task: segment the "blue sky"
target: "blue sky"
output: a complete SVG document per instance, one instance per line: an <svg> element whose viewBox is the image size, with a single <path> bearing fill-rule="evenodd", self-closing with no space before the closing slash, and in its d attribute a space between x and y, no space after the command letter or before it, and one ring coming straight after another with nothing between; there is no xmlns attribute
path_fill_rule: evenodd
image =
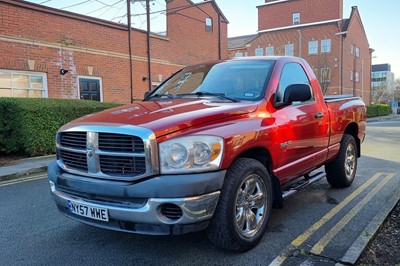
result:
<svg viewBox="0 0 400 266"><path fill-rule="evenodd" d="M372 59L372 64L389 63L392 67L392 72L394 72L396 77L400 77L400 54L399 50L400 42L400 30L397 29L397 24L396 16L399 16L400 6L400 0L344 0L344 9L343 14L345 18L349 17L352 5L358 7L369 42L371 48L376 51L372 55L377 57ZM122 23L126 23L126 0L26 0L35 3L42 3L45 5L70 11L111 20ZM256 6L263 4L265 0L215 0L224 14L230 22L228 29L228 37L252 34L257 33L257 10ZM162 10L165 9L165 0L151 0L151 8L152 12L161 11L152 15L151 20L151 27L152 31L161 31L165 30L165 16ZM145 12L143 7L144 1L137 1L131 6L133 16L132 22L134 27L146 29L146 19L144 15L136 15ZM191 0L194 2L200 2L204 0Z"/></svg>

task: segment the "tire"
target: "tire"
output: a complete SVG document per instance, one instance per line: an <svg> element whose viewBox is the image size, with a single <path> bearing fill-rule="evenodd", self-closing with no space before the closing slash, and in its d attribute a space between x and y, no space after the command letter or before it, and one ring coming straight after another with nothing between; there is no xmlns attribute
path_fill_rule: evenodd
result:
<svg viewBox="0 0 400 266"><path fill-rule="evenodd" d="M272 186L271 179L267 170L260 162L254 159L244 158L238 158L227 171L224 185L221 192L217 208L207 229L208 238L217 246L229 250L239 252L247 251L257 245L262 238L266 230L272 207Z"/></svg>
<svg viewBox="0 0 400 266"><path fill-rule="evenodd" d="M348 134L344 134L340 144L339 152L335 160L325 166L325 171L327 175L327 179L328 183L332 186L341 188L350 186L353 182L356 174L358 154L356 142L353 136Z"/></svg>

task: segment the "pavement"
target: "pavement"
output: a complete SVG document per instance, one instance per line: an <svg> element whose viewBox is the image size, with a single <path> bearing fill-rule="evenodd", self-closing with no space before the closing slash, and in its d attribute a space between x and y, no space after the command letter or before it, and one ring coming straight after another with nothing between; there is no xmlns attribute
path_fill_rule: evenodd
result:
<svg viewBox="0 0 400 266"><path fill-rule="evenodd" d="M24 177L31 174L47 171L47 168L50 163L56 160L55 155L50 155L48 156L34 157L15 161L11 166L0 167L0 182ZM374 234L371 234L369 238L365 240L366 236L360 235L360 240L357 246L352 245L349 250L349 255L347 256L352 256L351 263L354 263L362 251ZM367 119L367 123L370 122L375 122L388 120L396 118L400 118L400 114L394 114L386 116L375 117ZM381 217L380 222L385 220L385 218L390 213L390 209L389 211L385 211L385 217ZM375 224L374 229L378 230L381 224Z"/></svg>

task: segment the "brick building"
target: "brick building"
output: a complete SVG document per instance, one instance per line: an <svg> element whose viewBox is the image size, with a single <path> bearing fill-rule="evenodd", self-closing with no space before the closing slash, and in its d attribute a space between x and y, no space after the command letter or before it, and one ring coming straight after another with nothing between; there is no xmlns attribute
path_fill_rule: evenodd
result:
<svg viewBox="0 0 400 266"><path fill-rule="evenodd" d="M129 54L128 26L86 16L47 7L18 0L0 0L0 97L31 97L80 99L90 99L111 102L129 103L134 99L142 99L145 91L149 89L149 76L153 85L157 85L174 72L186 65L227 57L227 20L215 2L211 0L195 4L189 0L166 0L167 14L167 36L160 36L150 33L151 70L149 75L147 55L147 31L131 28L131 58ZM130 79L130 60L132 64L132 91Z"/></svg>
<svg viewBox="0 0 400 266"><path fill-rule="evenodd" d="M258 6L258 34L233 38L229 38L228 51L229 57L263 55L287 55L303 57L309 62L319 80L325 94L353 94L362 97L366 104L370 102L371 93L370 84L371 55L373 51L369 46L368 40L357 7L353 7L349 19L343 19L343 0L265 0L265 4Z"/></svg>

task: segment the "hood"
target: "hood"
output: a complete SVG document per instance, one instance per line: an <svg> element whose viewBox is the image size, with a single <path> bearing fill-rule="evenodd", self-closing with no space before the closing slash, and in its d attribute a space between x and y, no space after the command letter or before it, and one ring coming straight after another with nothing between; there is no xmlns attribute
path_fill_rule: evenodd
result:
<svg viewBox="0 0 400 266"><path fill-rule="evenodd" d="M214 121L223 119L232 116L254 112L257 108L257 103L241 102L234 103L230 102L217 102L205 100L196 100L196 101L185 99L180 100L148 101L142 102L115 108L82 117L73 121L72 123L91 123L115 123L133 125L147 128L153 131L157 138L167 134L201 124L210 123Z"/></svg>

